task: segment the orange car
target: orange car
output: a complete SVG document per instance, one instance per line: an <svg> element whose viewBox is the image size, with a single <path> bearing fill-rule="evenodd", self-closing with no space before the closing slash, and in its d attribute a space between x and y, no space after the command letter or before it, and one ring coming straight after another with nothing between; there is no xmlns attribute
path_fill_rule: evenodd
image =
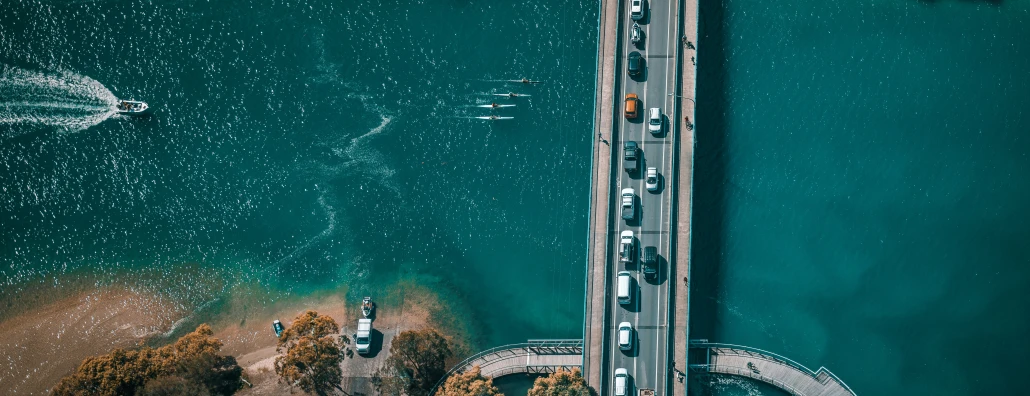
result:
<svg viewBox="0 0 1030 396"><path fill-rule="evenodd" d="M625 117L629 119L638 118L638 99L637 95L633 93L626 94L625 103Z"/></svg>

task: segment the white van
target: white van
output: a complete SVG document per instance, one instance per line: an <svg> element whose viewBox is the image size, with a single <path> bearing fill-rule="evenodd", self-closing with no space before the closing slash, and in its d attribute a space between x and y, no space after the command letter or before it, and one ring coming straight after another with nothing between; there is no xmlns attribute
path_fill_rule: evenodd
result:
<svg viewBox="0 0 1030 396"><path fill-rule="evenodd" d="M632 278L630 272L626 271L620 271L617 275L617 297L619 304L629 304L632 300L631 292L632 282Z"/></svg>

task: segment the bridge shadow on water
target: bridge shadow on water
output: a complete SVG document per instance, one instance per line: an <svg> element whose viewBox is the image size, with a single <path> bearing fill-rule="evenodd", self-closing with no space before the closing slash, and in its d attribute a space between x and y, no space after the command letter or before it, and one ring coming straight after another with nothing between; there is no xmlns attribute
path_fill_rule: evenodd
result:
<svg viewBox="0 0 1030 396"><path fill-rule="evenodd" d="M729 130L727 116L729 101L726 75L728 70L725 7L725 0L699 0L699 24L696 51L687 51L684 56L684 67L689 67L689 57L694 56L698 63L696 94L695 135L695 150L692 215L690 317L690 339L705 338L714 339L719 321L717 302L721 292L721 270L724 264L724 245L726 213L726 177L727 169L726 134ZM704 394L694 392L697 387L690 387L691 394Z"/></svg>

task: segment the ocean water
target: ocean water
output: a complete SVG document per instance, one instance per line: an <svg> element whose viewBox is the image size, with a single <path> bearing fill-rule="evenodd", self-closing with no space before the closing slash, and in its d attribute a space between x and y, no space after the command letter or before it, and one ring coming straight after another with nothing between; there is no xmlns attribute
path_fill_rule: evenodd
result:
<svg viewBox="0 0 1030 396"><path fill-rule="evenodd" d="M40 302L21 295L57 294L75 284L134 284L217 319L219 304L239 289L260 289L258 305L330 290L344 290L354 299L379 292L399 279L413 279L438 291L453 308L453 322L470 330L474 349L539 338L572 338L581 336L598 3L591 1L494 3L462 1L369 2L293 1L71 1L9 0L0 13L0 263L0 292L7 317ZM153 116L136 119L112 115L113 98L145 100L155 109ZM493 101L517 105L498 111L473 107ZM545 82L531 87L504 81L525 77ZM493 113L515 118L493 122L471 118ZM513 100L489 95L511 91L531 95Z"/></svg>
<svg viewBox="0 0 1030 396"><path fill-rule="evenodd" d="M991 395L1027 393L1020 374L1029 369L1030 335L1030 206L1030 1L875 0L866 2L702 0L698 60L699 64L693 264L691 337L752 346L782 354L814 369L824 365L863 395ZM748 390L722 388L731 394L749 394Z"/></svg>

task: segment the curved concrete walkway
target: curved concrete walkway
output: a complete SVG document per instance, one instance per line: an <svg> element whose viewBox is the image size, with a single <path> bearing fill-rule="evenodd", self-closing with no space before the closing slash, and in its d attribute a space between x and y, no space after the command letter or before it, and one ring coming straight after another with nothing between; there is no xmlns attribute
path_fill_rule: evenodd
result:
<svg viewBox="0 0 1030 396"><path fill-rule="evenodd" d="M705 363L690 364L691 371L699 373L714 373L746 377L773 385L793 395L802 396L854 396L855 394L847 385L825 367L821 367L814 372L804 366L784 357L759 349L736 345L699 342L691 342L691 349L705 349Z"/></svg>
<svg viewBox="0 0 1030 396"><path fill-rule="evenodd" d="M479 366L483 376L494 378L515 373L551 373L560 369L569 370L576 368L582 368L583 356L583 340L530 340L525 343L506 345L489 349L476 354L455 365L434 387L434 392L449 377L454 374L463 373L475 366Z"/></svg>

